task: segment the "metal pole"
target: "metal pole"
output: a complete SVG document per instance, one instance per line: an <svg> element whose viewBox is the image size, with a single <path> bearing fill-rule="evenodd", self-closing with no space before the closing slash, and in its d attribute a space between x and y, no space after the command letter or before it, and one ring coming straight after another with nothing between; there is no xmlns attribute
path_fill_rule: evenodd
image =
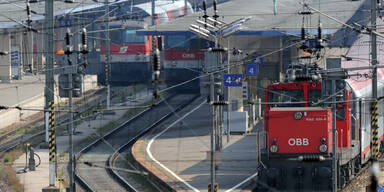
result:
<svg viewBox="0 0 384 192"><path fill-rule="evenodd" d="M216 106L216 105L214 106L215 110L215 117L214 115L215 123L215 151L220 151L220 136L219 132L220 126L220 106ZM216 97L216 101L219 101L219 96L217 93Z"/></svg>
<svg viewBox="0 0 384 192"><path fill-rule="evenodd" d="M375 66L377 63L377 55L376 38L376 34L373 32L376 32L376 14L377 0L371 0L371 32L372 30L371 37L371 60L372 66ZM375 100L377 97L377 68L374 67L372 73L372 96Z"/></svg>
<svg viewBox="0 0 384 192"><path fill-rule="evenodd" d="M184 0L184 15L187 15L188 13L188 1L186 0Z"/></svg>
<svg viewBox="0 0 384 192"><path fill-rule="evenodd" d="M150 64L154 64L155 50L155 36L152 35L151 38L151 51ZM155 0L151 0L151 25L154 26L155 24ZM152 95L154 95L154 99L158 99L156 98L157 96L158 82L154 82L159 79L157 79L155 80L156 77L160 77L158 76L156 76L154 67L156 66L154 65L152 65L154 73L153 74L154 86L153 93L157 93ZM158 59L160 59L159 57ZM158 72L160 72L159 70Z"/></svg>
<svg viewBox="0 0 384 192"><path fill-rule="evenodd" d="M214 158L215 148L214 150L215 144L214 140L215 122L215 117L216 115L215 110L216 106L214 105L212 105L212 126L210 135L211 139L211 157L210 161L211 168L210 166L211 176L210 174L211 180L211 192L214 192L215 176L214 178L215 172L215 165ZM211 99L210 99L212 103L215 101L214 92L214 77L212 73L210 76L211 81L210 92Z"/></svg>
<svg viewBox="0 0 384 192"><path fill-rule="evenodd" d="M332 151L332 171L333 169L332 180L332 190L333 192L337 192L337 161L336 150L337 146L336 129L336 98L334 95L332 98L332 133L333 135L332 140L333 144ZM336 80L332 80L332 95L336 93Z"/></svg>
<svg viewBox="0 0 384 192"><path fill-rule="evenodd" d="M221 105L219 106L218 107L218 129L217 135L218 137L218 150L221 150L222 148L222 139L223 133L222 135L224 125L223 122L223 116L224 118L223 111L223 106ZM220 83L219 86L217 93L218 93L218 101L222 101L223 100L223 96L224 88L223 83ZM222 67L223 69L222 62L222 55L221 51L217 53L218 55L218 62L217 60L218 65L218 69L221 71ZM223 75L219 73L220 75L220 82L222 82L223 82L222 77L223 79Z"/></svg>
<svg viewBox="0 0 384 192"><path fill-rule="evenodd" d="M53 54L54 50L53 48L54 44L53 37L54 32L53 5L53 0L45 0L45 12L46 16L45 21L45 31L46 29L45 44L46 69L45 78L45 111L49 112L49 120L51 120L49 124L46 125L50 135L49 142L49 186L55 186L55 157L56 149L54 123L54 83L53 85L54 80L53 65ZM47 116L44 117L47 118Z"/></svg>
<svg viewBox="0 0 384 192"><path fill-rule="evenodd" d="M75 187L74 180L74 167L73 146L73 138L72 140L73 132L73 125L72 100L72 91L73 87L72 82L72 74L71 72L68 76L69 82L69 88L68 92L69 96L69 122L70 122L68 126L69 140L69 156L70 172L69 177L70 175L70 192L74 192Z"/></svg>
<svg viewBox="0 0 384 192"><path fill-rule="evenodd" d="M69 102L69 110L68 117L69 123L67 126L68 133L69 137L69 149L68 147L69 155L69 165L68 163L69 169L69 188L70 192L74 192L75 190L74 177L74 163L73 146L73 142L72 138L73 132L73 118L72 107L73 83L72 79L73 75L73 71L71 71L68 75L68 86L66 90L68 94ZM72 67L71 57L70 56L72 52L71 50L70 39L70 29L68 28L65 36L65 40L67 48L66 53L67 57L68 67Z"/></svg>
<svg viewBox="0 0 384 192"><path fill-rule="evenodd" d="M151 24L152 26L155 25L155 0L151 0Z"/></svg>
<svg viewBox="0 0 384 192"><path fill-rule="evenodd" d="M230 116L229 111L230 113L230 106L229 108L230 102L230 88L228 85L227 90L227 99L228 103L227 108L227 143L229 143L230 139ZM231 39L229 36L227 44L228 42L227 49L228 47L227 58L227 71L228 75L230 73L230 69L229 65L230 61L230 39Z"/></svg>
<svg viewBox="0 0 384 192"><path fill-rule="evenodd" d="M111 68L110 63L110 42L109 25L109 1L107 0L105 0L106 8L106 46L106 59L105 70L107 91L107 109L110 109L110 72Z"/></svg>
<svg viewBox="0 0 384 192"><path fill-rule="evenodd" d="M372 0L371 3L371 57L371 63L373 68L372 71L372 97L374 100L371 105L371 122L372 138L371 140L372 158L375 162L376 161L378 157L378 146L379 148L378 141L378 128L379 130L378 123L378 119L377 98L377 67L376 69L377 61L377 55L376 34L376 19L377 15L376 14L377 2L376 0Z"/></svg>
<svg viewBox="0 0 384 192"><path fill-rule="evenodd" d="M260 130L257 130L257 167L261 161L261 153L259 152L261 152L260 148L261 150L260 145Z"/></svg>

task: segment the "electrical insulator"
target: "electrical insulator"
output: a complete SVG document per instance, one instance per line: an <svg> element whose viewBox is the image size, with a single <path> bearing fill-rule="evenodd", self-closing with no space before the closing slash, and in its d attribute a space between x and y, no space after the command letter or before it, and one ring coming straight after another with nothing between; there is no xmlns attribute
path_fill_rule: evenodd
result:
<svg viewBox="0 0 384 192"><path fill-rule="evenodd" d="M66 47L65 53L68 57L71 53L72 55L72 52L70 44L70 30L68 27L67 30L65 37Z"/></svg>
<svg viewBox="0 0 384 192"><path fill-rule="evenodd" d="M216 20L219 16L218 17L217 4L216 0L213 1L214 13L213 18ZM216 22L215 21L214 26L216 26Z"/></svg>
<svg viewBox="0 0 384 192"><path fill-rule="evenodd" d="M203 3L204 16L205 14L206 16L206 8L207 10L206 4L206 0L204 0Z"/></svg>
<svg viewBox="0 0 384 192"><path fill-rule="evenodd" d="M160 58L159 51L157 48L154 52L153 63L153 71L155 71L153 72L160 71L161 66L160 62Z"/></svg>
<svg viewBox="0 0 384 192"><path fill-rule="evenodd" d="M83 28L82 31L82 41L83 49L85 50L87 47L87 39L86 28Z"/></svg>
<svg viewBox="0 0 384 192"><path fill-rule="evenodd" d="M216 0L214 0L213 2L214 12L216 16L217 14L217 4Z"/></svg>
<svg viewBox="0 0 384 192"><path fill-rule="evenodd" d="M157 99L159 98L158 86L160 75L160 54L158 49L156 48L153 53L153 81L154 85L153 96L156 100Z"/></svg>
<svg viewBox="0 0 384 192"><path fill-rule="evenodd" d="M83 55L84 58L86 53L87 54L88 53L87 46L87 35L86 28L83 28L82 31L81 37L82 41L81 39L82 44L82 48L81 52Z"/></svg>
<svg viewBox="0 0 384 192"><path fill-rule="evenodd" d="M26 5L27 17L27 21L28 25L32 22L31 19L31 14L29 0L26 0Z"/></svg>
<svg viewBox="0 0 384 192"><path fill-rule="evenodd" d="M164 50L163 49L162 37L161 36L157 36L157 47L159 50L160 51Z"/></svg>
<svg viewBox="0 0 384 192"><path fill-rule="evenodd" d="M67 47L69 44L70 46L70 30L71 29L67 28L66 36L65 37Z"/></svg>

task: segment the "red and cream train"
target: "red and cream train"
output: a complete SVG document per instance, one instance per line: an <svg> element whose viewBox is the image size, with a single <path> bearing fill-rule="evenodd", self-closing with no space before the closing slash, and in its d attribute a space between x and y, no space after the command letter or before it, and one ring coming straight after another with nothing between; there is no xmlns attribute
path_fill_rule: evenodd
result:
<svg viewBox="0 0 384 192"><path fill-rule="evenodd" d="M351 181L371 157L371 143L372 139L371 120L372 89L371 70L361 70L359 71L351 71L350 74L367 74L362 76L356 75L344 80L339 80L336 84L336 135L337 147L336 152L337 166L336 170L332 169L332 140L333 134L332 129L331 96L329 84L324 85L324 81L311 79L309 75L307 79L294 80L272 84L267 87L265 93L265 109L264 130L266 134L266 147L262 154L262 161L266 167L261 167L257 190L262 191L273 189L285 191L332 191L332 173L337 172L337 188L341 188ZM369 36L361 36L350 49L347 56L356 59L341 61L341 68L369 66L369 44L365 43L369 40ZM384 121L383 117L384 103L381 99L378 104L378 110L379 116L378 121L379 129L378 136L381 145L384 134L383 129ZM384 70L378 68L378 97L384 96ZM291 75L301 76L300 72L305 72L308 68L296 68L289 71ZM378 61L384 61L384 55L379 52ZM311 72L317 71L313 68Z"/></svg>

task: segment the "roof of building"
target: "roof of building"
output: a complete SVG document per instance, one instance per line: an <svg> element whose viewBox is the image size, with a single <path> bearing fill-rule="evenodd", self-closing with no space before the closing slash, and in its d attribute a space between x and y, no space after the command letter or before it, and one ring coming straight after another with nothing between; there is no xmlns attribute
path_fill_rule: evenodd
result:
<svg viewBox="0 0 384 192"><path fill-rule="evenodd" d="M299 35L303 22L303 16L297 13L303 10L303 6L298 2L303 2L296 0L276 0L276 6L274 6L273 1L237 0L232 0L218 5L218 10L219 20L229 23L235 20L246 17L252 18L244 24L241 31L237 35ZM357 1L350 1L344 0L340 1L330 0L307 0L306 3L312 7L320 10L326 14L344 22L360 21L360 19L365 17L365 23L370 8L369 1L365 0ZM188 16L174 20L165 24L157 25L138 31L139 35L166 35L191 33L189 29L190 24L196 24L197 19L202 19L203 12L199 11ZM305 24L310 33L315 33L320 19L324 33L332 33L341 28L343 25L323 15L316 13L306 17ZM213 16L213 9L212 7L207 10L209 16Z"/></svg>
<svg viewBox="0 0 384 192"><path fill-rule="evenodd" d="M3 0L0 4L0 28L5 28L18 27L16 21L25 23L27 18L26 5L26 0ZM98 7L104 5L101 3L97 3L91 0L82 0L80 1L76 1L73 3L66 3L63 1L54 1L54 16L61 15L68 13L71 13L82 10L87 9ZM36 3L30 3L30 8L32 12L31 17L32 21L39 21L44 19L45 9L45 1L39 1Z"/></svg>
<svg viewBox="0 0 384 192"><path fill-rule="evenodd" d="M15 28L19 27L20 23L26 24L27 17L26 6L26 0L4 0L0 2L0 28ZM103 6L105 6L104 0L74 0L74 3L65 3L64 0L60 1L54 1L54 15L57 19L58 15L61 18L79 12L97 8L102 8L99 10L104 10ZM32 25L35 23L43 23L45 18L45 0L40 0L35 3L30 3ZM130 3L131 6L131 0L119 0L117 1L109 0L109 5L119 4L124 3ZM134 5L146 3L151 0L135 0ZM160 5L165 4L170 2L172 0L160 0L155 4Z"/></svg>

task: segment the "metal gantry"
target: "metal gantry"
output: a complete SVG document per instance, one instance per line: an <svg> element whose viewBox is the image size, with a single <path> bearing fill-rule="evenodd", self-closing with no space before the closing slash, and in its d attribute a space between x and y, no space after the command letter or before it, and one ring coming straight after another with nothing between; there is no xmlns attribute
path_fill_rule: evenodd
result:
<svg viewBox="0 0 384 192"><path fill-rule="evenodd" d="M189 28L192 32L205 39L215 42L215 47L208 50L211 51L216 55L216 64L218 73L210 72L210 103L212 106L212 113L213 117L212 122L212 128L210 132L211 141L210 158L210 183L208 186L208 190L213 192L219 188L216 182L216 174L217 166L215 159L218 151L221 151L222 147L223 119L224 106L228 103L223 100L223 77L222 72L224 68L221 65L221 60L222 54L227 49L220 47L219 41L224 38L226 38L240 31L242 24L251 18L247 17L236 20L229 24L218 20L218 13L216 0L213 1L214 16L210 17L207 14L207 10L206 1L203 1L203 6L204 16L203 14L204 21L200 20L195 21L200 25L191 24ZM227 133L229 136L229 131Z"/></svg>

